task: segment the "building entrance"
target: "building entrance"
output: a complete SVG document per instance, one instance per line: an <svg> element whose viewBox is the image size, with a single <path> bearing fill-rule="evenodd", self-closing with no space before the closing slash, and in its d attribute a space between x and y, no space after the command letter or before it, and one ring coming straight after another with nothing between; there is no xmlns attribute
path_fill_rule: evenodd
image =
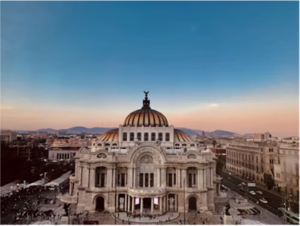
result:
<svg viewBox="0 0 300 226"><path fill-rule="evenodd" d="M104 198L102 197L98 197L96 200L96 211L103 211L104 209Z"/></svg>
<svg viewBox="0 0 300 226"><path fill-rule="evenodd" d="M196 199L195 197L190 197L189 200L189 210L197 210Z"/></svg>
<svg viewBox="0 0 300 226"><path fill-rule="evenodd" d="M151 209L151 198L144 198L143 201L143 207L147 209Z"/></svg>

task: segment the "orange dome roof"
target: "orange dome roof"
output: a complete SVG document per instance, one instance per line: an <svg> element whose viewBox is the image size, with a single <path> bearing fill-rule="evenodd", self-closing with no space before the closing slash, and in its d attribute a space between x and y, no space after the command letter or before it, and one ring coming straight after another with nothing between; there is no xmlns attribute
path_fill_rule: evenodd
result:
<svg viewBox="0 0 300 226"><path fill-rule="evenodd" d="M183 131L176 129L174 129L174 142L194 142L188 134Z"/></svg>
<svg viewBox="0 0 300 226"><path fill-rule="evenodd" d="M144 100L143 101L143 106L142 108L131 113L127 116L124 122L124 126L160 126L160 127L164 126L168 126L168 122L165 116L161 113L157 111L150 108L150 101L147 97L148 92L145 92L146 96Z"/></svg>
<svg viewBox="0 0 300 226"><path fill-rule="evenodd" d="M118 142L119 140L119 129L117 128L118 129L113 129L108 131L103 134L100 138L101 141L114 142Z"/></svg>

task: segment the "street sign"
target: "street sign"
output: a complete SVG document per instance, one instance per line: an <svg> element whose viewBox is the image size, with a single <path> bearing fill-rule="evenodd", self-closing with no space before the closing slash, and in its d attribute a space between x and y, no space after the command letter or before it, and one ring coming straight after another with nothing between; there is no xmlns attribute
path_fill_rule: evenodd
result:
<svg viewBox="0 0 300 226"><path fill-rule="evenodd" d="M256 187L256 184L254 183L248 183L248 187Z"/></svg>

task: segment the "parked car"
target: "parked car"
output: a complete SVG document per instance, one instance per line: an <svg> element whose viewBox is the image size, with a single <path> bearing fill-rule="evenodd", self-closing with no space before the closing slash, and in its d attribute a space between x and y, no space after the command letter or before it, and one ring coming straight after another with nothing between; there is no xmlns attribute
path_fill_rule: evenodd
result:
<svg viewBox="0 0 300 226"><path fill-rule="evenodd" d="M247 184L244 182L240 183L245 186Z"/></svg>
<svg viewBox="0 0 300 226"><path fill-rule="evenodd" d="M262 195L264 193L261 191L256 191L257 193Z"/></svg>
<svg viewBox="0 0 300 226"><path fill-rule="evenodd" d="M259 200L261 201L261 202L266 204L267 203L268 203L267 199L263 198Z"/></svg>
<svg viewBox="0 0 300 226"><path fill-rule="evenodd" d="M256 195L255 191L250 191L248 192L252 195Z"/></svg>

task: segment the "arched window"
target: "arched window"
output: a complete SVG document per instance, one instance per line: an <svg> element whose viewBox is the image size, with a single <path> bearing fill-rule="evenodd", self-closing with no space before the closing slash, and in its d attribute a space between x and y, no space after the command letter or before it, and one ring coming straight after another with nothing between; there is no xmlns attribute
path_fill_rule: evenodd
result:
<svg viewBox="0 0 300 226"><path fill-rule="evenodd" d="M175 146L181 146L179 144L175 144Z"/></svg>
<svg viewBox="0 0 300 226"><path fill-rule="evenodd" d="M151 141L155 141L156 137L156 134L155 133L151 133Z"/></svg>
<svg viewBox="0 0 300 226"><path fill-rule="evenodd" d="M105 143L105 146L109 146L111 145L107 143L106 145Z"/></svg>
<svg viewBox="0 0 300 226"><path fill-rule="evenodd" d="M127 141L127 133L124 132L123 135L123 141Z"/></svg>
<svg viewBox="0 0 300 226"><path fill-rule="evenodd" d="M117 146L117 144L115 143L111 146Z"/></svg>
<svg viewBox="0 0 300 226"><path fill-rule="evenodd" d="M182 146L188 146L186 144L182 144Z"/></svg>
<svg viewBox="0 0 300 226"><path fill-rule="evenodd" d="M160 133L158 135L158 140L163 141L163 135L164 134Z"/></svg>
<svg viewBox="0 0 300 226"><path fill-rule="evenodd" d="M102 146L99 142L98 145L98 146Z"/></svg>
<svg viewBox="0 0 300 226"><path fill-rule="evenodd" d="M130 133L130 141L134 141L134 133Z"/></svg>
<svg viewBox="0 0 300 226"><path fill-rule="evenodd" d="M140 142L141 140L141 133L137 133L137 138Z"/></svg>
<svg viewBox="0 0 300 226"><path fill-rule="evenodd" d="M191 147L194 147L196 145L192 144L191 143Z"/></svg>
<svg viewBox="0 0 300 226"><path fill-rule="evenodd" d="M168 133L166 133L166 141L170 141L170 134Z"/></svg>
<svg viewBox="0 0 300 226"><path fill-rule="evenodd" d="M149 140L148 133L144 133L144 141L148 141Z"/></svg>

